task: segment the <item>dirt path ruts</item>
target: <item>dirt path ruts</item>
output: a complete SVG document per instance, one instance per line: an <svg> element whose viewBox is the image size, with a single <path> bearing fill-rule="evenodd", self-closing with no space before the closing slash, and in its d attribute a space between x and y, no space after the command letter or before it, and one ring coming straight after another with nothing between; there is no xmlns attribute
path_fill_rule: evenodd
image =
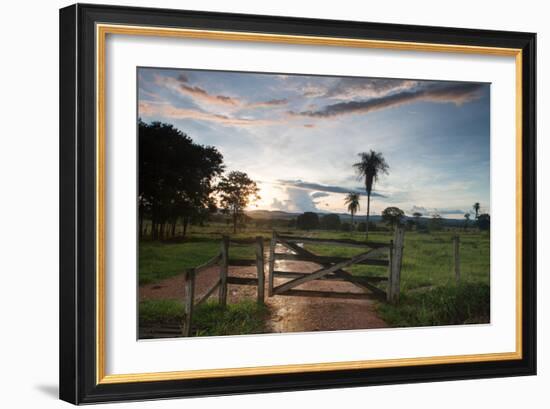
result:
<svg viewBox="0 0 550 409"><path fill-rule="evenodd" d="M268 297L266 288L266 303L270 312L270 317L267 326L268 332L278 333L285 332L300 332L380 328L388 326L376 313L374 300L363 300L333 299L313 297L279 296ZM173 299L184 300L184 275L180 274L153 284L141 286L139 290L140 301L154 299ZM307 282L297 288L302 289L345 292L362 292L362 290L347 282L323 281ZM195 297L199 298L215 283L219 276L218 267L214 266L200 273L196 280ZM243 299L256 299L256 286L229 285L228 292L228 303L236 302ZM312 272L319 268L317 264L310 263L287 261L277 261L276 269L299 272ZM246 277L256 277L255 267L229 267L229 276ZM275 286L281 283L289 279L276 279Z"/></svg>

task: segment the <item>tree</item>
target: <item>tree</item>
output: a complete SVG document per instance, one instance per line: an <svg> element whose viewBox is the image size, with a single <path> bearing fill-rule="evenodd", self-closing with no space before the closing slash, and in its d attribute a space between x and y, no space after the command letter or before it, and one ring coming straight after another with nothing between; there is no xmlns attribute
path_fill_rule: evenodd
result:
<svg viewBox="0 0 550 409"><path fill-rule="evenodd" d="M151 236L154 240L167 238L170 234L174 237L177 220L182 220L184 235L188 224L192 219L204 215L211 209L213 188L213 180L223 172L223 156L214 147L195 144L189 136L169 124L154 122L148 124L140 120L138 124L139 148L139 179L138 194L140 238L143 234L143 220L148 217L151 221ZM171 232L167 230L171 225Z"/></svg>
<svg viewBox="0 0 550 409"><path fill-rule="evenodd" d="M477 202L472 206L475 212L475 220L478 220L480 208L480 204L481 203Z"/></svg>
<svg viewBox="0 0 550 409"><path fill-rule="evenodd" d="M258 194L259 190L255 181L251 180L246 173L238 171L231 171L225 176L223 176L217 186L217 190L219 193L220 205L223 210L231 215L233 226L233 233L236 233L238 220L243 214L244 209L248 206L251 201L261 199Z"/></svg>
<svg viewBox="0 0 550 409"><path fill-rule="evenodd" d="M483 231L486 231L490 229L490 215L488 214L480 214L477 219L477 224L479 229Z"/></svg>
<svg viewBox="0 0 550 409"><path fill-rule="evenodd" d="M404 215L404 212L400 209L396 207L388 207L382 211L382 219L388 223L393 228L401 223L401 220Z"/></svg>
<svg viewBox="0 0 550 409"><path fill-rule="evenodd" d="M465 220L464 222L464 226L465 230L468 228L470 220L471 215L469 214L471 213L465 213L464 216Z"/></svg>
<svg viewBox="0 0 550 409"><path fill-rule="evenodd" d="M328 215L323 215L320 222L323 229L330 230L339 230L340 228L341 223L340 218L337 214L326 214Z"/></svg>
<svg viewBox="0 0 550 409"><path fill-rule="evenodd" d="M347 204L347 210L350 212L351 216L351 226L353 230L354 222L354 216L357 211L360 210L360 197L359 193L351 192L346 195L345 202L346 206Z"/></svg>
<svg viewBox="0 0 550 409"><path fill-rule="evenodd" d="M317 214L313 212L305 212L297 217L296 224L297 228L303 230L311 230L319 228L319 218Z"/></svg>
<svg viewBox="0 0 550 409"><path fill-rule="evenodd" d="M431 229L435 231L438 231L442 229L443 220L439 214L433 214L431 219L430 220L429 224Z"/></svg>
<svg viewBox="0 0 550 409"><path fill-rule="evenodd" d="M415 219L415 223L417 227L417 229L420 224L420 218L422 217L422 213L418 212L414 212L413 215L413 216Z"/></svg>
<svg viewBox="0 0 550 409"><path fill-rule="evenodd" d="M358 154L361 160L353 165L360 178L364 178L365 187L367 195L367 203L366 234L366 240L368 238L370 211L370 203L371 195L374 184L380 175L388 173L389 167L381 153L370 150L368 153L364 152Z"/></svg>

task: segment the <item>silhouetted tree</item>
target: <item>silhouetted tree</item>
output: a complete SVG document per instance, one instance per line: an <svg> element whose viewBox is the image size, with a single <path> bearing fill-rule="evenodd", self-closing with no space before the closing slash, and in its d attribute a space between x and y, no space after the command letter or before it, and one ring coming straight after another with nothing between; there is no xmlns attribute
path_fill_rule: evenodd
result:
<svg viewBox="0 0 550 409"><path fill-rule="evenodd" d="M359 193L351 192L346 195L345 199L345 203L347 206L347 210L350 212L351 216L351 227L353 230L354 222L354 216L360 208L360 197Z"/></svg>
<svg viewBox="0 0 550 409"><path fill-rule="evenodd" d="M413 215L414 219L415 217L415 221L417 228L420 224L420 218L422 217L422 213L418 212L414 212Z"/></svg>
<svg viewBox="0 0 550 409"><path fill-rule="evenodd" d="M367 240L368 238L370 211L370 200L373 187L376 181L381 174L388 174L389 167L381 153L371 150L367 153L365 152L359 153L360 161L353 165L360 178L364 178L365 187L367 195L367 209L366 228L365 230Z"/></svg>
<svg viewBox="0 0 550 409"><path fill-rule="evenodd" d="M330 230L339 230L340 228L341 223L340 218L337 214L326 214L328 215L323 215L320 222L323 229Z"/></svg>
<svg viewBox="0 0 550 409"><path fill-rule="evenodd" d="M297 217L296 224L297 228L303 230L311 230L319 228L319 218L317 214L313 212L305 212Z"/></svg>
<svg viewBox="0 0 550 409"><path fill-rule="evenodd" d="M440 215L438 214L433 214L429 222L429 225L431 230L438 231L442 229L443 221Z"/></svg>
<svg viewBox="0 0 550 409"><path fill-rule="evenodd" d="M138 124L139 146L139 190L138 194L140 235L142 235L143 221L146 217L151 219L151 239L162 239L169 236L168 225L171 225L171 235L175 234L175 226L178 219L182 221L184 234L191 219L205 213L211 208L213 187L213 180L223 172L223 156L214 147L195 144L190 137L171 125L158 122L146 123L140 120Z"/></svg>
<svg viewBox="0 0 550 409"><path fill-rule="evenodd" d="M382 219L388 223L393 228L401 223L401 220L404 215L404 212L400 209L396 207L388 207L382 211Z"/></svg>
<svg viewBox="0 0 550 409"><path fill-rule="evenodd" d="M490 229L490 215L485 213L484 214L480 214L477 219L477 224L479 229L483 231L486 231Z"/></svg>
<svg viewBox="0 0 550 409"><path fill-rule="evenodd" d="M478 220L480 208L480 204L481 203L477 202L472 206L475 212L475 220Z"/></svg>
<svg viewBox="0 0 550 409"><path fill-rule="evenodd" d="M246 207L252 201L261 199L258 194L259 190L255 181L251 180L246 173L238 171L231 171L225 176L223 176L217 186L220 198L220 205L223 210L231 215L233 224L233 233L236 233L238 220Z"/></svg>

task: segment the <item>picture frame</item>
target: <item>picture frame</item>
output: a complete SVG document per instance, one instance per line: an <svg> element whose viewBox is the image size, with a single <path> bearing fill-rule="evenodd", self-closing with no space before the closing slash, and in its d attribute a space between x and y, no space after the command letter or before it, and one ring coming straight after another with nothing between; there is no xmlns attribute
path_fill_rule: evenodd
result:
<svg viewBox="0 0 550 409"><path fill-rule="evenodd" d="M200 396L300 390L527 375L536 375L536 37L533 33L480 30L235 14L76 4L60 10L60 399L74 404ZM508 56L515 60L516 188L516 219L514 236L516 244L515 350L511 352L353 361L304 363L181 371L142 372L118 374L106 374L106 296L108 281L105 276L107 208L104 204L108 181L105 174L106 136L105 111L110 103L106 98L105 46L107 36L185 38L251 43L259 49L266 44L384 50L414 52Z"/></svg>

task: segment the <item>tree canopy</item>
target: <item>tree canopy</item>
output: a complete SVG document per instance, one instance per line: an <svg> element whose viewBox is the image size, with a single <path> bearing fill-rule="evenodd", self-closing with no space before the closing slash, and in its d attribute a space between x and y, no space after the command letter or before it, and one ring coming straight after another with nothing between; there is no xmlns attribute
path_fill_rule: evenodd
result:
<svg viewBox="0 0 550 409"><path fill-rule="evenodd" d="M297 217L296 223L297 229L307 230L311 230L319 228L319 218L317 214L313 212L305 212Z"/></svg>
<svg viewBox="0 0 550 409"><path fill-rule="evenodd" d="M220 205L223 210L232 216L234 234L236 231L238 219L242 217L244 209L248 206L251 201L261 199L258 194L259 190L255 181L251 180L246 173L238 171L231 171L225 176L223 176L217 186L217 190L219 193Z"/></svg>
<svg viewBox="0 0 550 409"><path fill-rule="evenodd" d="M223 155L214 147L197 144L187 135L171 125L158 122L146 123L140 120L138 125L139 145L139 207L140 229L144 217L150 218L152 222L152 228L151 235L153 239L163 238L166 234L165 229L166 223L171 223L174 231L176 222L181 217L185 231L189 222L194 218L199 218L216 207L210 195L213 191L213 180L223 172Z"/></svg>
<svg viewBox="0 0 550 409"><path fill-rule="evenodd" d="M383 220L390 224L393 227L400 224L401 222L402 217L404 217L404 211L396 207L387 207L387 208L383 210L382 215Z"/></svg>

